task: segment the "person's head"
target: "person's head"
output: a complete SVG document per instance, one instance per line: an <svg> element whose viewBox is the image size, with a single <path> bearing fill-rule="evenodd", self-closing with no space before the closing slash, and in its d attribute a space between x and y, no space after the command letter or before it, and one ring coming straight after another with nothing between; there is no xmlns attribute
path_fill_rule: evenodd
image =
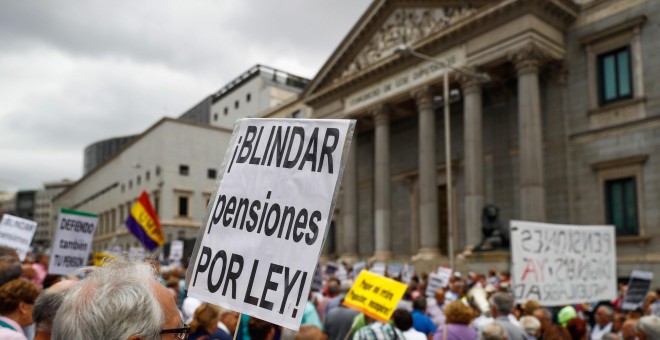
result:
<svg viewBox="0 0 660 340"><path fill-rule="evenodd" d="M541 330L547 329L552 323L552 315L550 311L545 308L538 308L533 312L533 316L537 318L540 321L541 325Z"/></svg>
<svg viewBox="0 0 660 340"><path fill-rule="evenodd" d="M542 306L540 304L538 301L534 300L527 300L522 306L522 315L533 315L534 311Z"/></svg>
<svg viewBox="0 0 660 340"><path fill-rule="evenodd" d="M0 285L4 285L3 284L20 277L22 273L22 269L21 264L18 259L13 256L9 255L2 255L0 258Z"/></svg>
<svg viewBox="0 0 660 340"><path fill-rule="evenodd" d="M474 317L474 313L472 309L459 300L455 300L447 305L444 310L445 315L447 324L457 324L468 325Z"/></svg>
<svg viewBox="0 0 660 340"><path fill-rule="evenodd" d="M195 311L194 314L193 319L190 323L191 333L194 333L200 330L205 330L211 332L217 328L217 324L220 319L220 308L214 305L206 303L202 303Z"/></svg>
<svg viewBox="0 0 660 340"><path fill-rule="evenodd" d="M436 303L440 306L442 306L445 302L445 289L443 288L439 288L441 289L436 290L434 294L434 296Z"/></svg>
<svg viewBox="0 0 660 340"><path fill-rule="evenodd" d="M35 256L35 263L38 263L46 267L48 267L49 263L49 257L47 254L43 253L40 253Z"/></svg>
<svg viewBox="0 0 660 340"><path fill-rule="evenodd" d="M582 339L587 332L587 325L586 321L578 317L572 319L567 322L566 328L573 339Z"/></svg>
<svg viewBox="0 0 660 340"><path fill-rule="evenodd" d="M274 338L275 332L275 326L271 323L257 318L251 317L248 322L248 332L249 336L253 339L260 339L269 340Z"/></svg>
<svg viewBox="0 0 660 340"><path fill-rule="evenodd" d="M166 288L157 281L153 267L143 262L132 262L124 258L119 258L107 262L101 267L97 267L82 281L69 289L53 323L53 339L105 339L128 340L176 339L179 334L190 330L185 327L172 297Z"/></svg>
<svg viewBox="0 0 660 340"><path fill-rule="evenodd" d="M301 325L296 335L294 340L323 340L328 339L319 328L313 325Z"/></svg>
<svg viewBox="0 0 660 340"><path fill-rule="evenodd" d="M635 340L637 336L638 330L638 320L634 319L627 319L623 324L621 330L622 339L625 340Z"/></svg>
<svg viewBox="0 0 660 340"><path fill-rule="evenodd" d="M625 314L621 312L615 312L615 316L613 321L612 332L614 332L618 333L620 330L623 324L626 320L626 314Z"/></svg>
<svg viewBox="0 0 660 340"><path fill-rule="evenodd" d="M617 333L606 333L599 339L604 340L618 340L620 339Z"/></svg>
<svg viewBox="0 0 660 340"><path fill-rule="evenodd" d="M400 330L405 332L412 328L413 324L412 314L408 311L404 309L396 309L392 315L392 319L396 327Z"/></svg>
<svg viewBox="0 0 660 340"><path fill-rule="evenodd" d="M540 329L541 325L540 321L535 317L530 315L525 315L527 316L522 316L519 321L521 327L525 331L527 335L531 336L535 336L538 330Z"/></svg>
<svg viewBox="0 0 660 340"><path fill-rule="evenodd" d="M240 315L238 312L233 311L225 309L221 309L220 316L220 322L222 322L232 334L236 331L236 329Z"/></svg>
<svg viewBox="0 0 660 340"><path fill-rule="evenodd" d="M77 281L69 280L65 280L57 283L42 292L38 297L35 302L32 313L33 321L35 325L35 335L34 340L51 340L51 335L53 322L57 312L64 299L65 295L70 287L74 285Z"/></svg>
<svg viewBox="0 0 660 340"><path fill-rule="evenodd" d="M595 315L595 321L600 327L604 327L608 324L614 320L615 312L613 308L609 306L605 305L602 305L597 308Z"/></svg>
<svg viewBox="0 0 660 340"><path fill-rule="evenodd" d="M660 317L653 315L648 315L650 316L645 316L639 319L637 326L638 330L638 336L639 340L643 340L660 339Z"/></svg>
<svg viewBox="0 0 660 340"><path fill-rule="evenodd" d="M566 327L568 322L572 319L577 317L577 314L575 309L571 306L565 306L558 312L557 317L558 321L561 325L562 327Z"/></svg>
<svg viewBox="0 0 660 340"><path fill-rule="evenodd" d="M423 296L417 296L413 301L413 309L418 310L422 312L425 312L427 307L426 298Z"/></svg>
<svg viewBox="0 0 660 340"><path fill-rule="evenodd" d="M33 323L32 316L32 310L35 302L39 294L39 288L30 282L17 278L6 283L0 287L0 315L7 317L18 323L21 327L25 327Z"/></svg>
<svg viewBox="0 0 660 340"><path fill-rule="evenodd" d="M489 301L491 308L491 312L494 317L502 316L506 316L510 313L513 308L513 298L511 294L503 292L497 292L490 297Z"/></svg>
<svg viewBox="0 0 660 340"><path fill-rule="evenodd" d="M330 280L327 285L328 293L329 296L332 297L337 296L340 292L340 282L339 284L338 280Z"/></svg>
<svg viewBox="0 0 660 340"><path fill-rule="evenodd" d="M19 259L19 255L16 249L11 248L4 246L0 246L0 257L3 256L9 256L13 258L18 261Z"/></svg>
<svg viewBox="0 0 660 340"><path fill-rule="evenodd" d="M480 339L485 340L506 340L506 334L502 326L495 322L492 322L482 327L480 334Z"/></svg>

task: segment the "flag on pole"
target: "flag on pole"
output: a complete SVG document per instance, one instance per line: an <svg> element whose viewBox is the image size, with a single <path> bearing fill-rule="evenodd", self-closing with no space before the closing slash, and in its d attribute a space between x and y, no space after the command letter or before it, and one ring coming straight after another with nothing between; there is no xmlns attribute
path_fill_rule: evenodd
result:
<svg viewBox="0 0 660 340"><path fill-rule="evenodd" d="M163 245L164 241L164 237L161 226L156 213L150 201L147 193L143 191L138 199L131 209L128 217L125 223L130 232L138 239L139 239L146 249L152 251L157 247Z"/></svg>

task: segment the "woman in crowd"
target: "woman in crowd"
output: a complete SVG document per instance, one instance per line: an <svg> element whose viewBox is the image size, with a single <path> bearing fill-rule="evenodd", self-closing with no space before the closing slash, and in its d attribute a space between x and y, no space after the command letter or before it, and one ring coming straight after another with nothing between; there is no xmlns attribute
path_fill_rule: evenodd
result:
<svg viewBox="0 0 660 340"><path fill-rule="evenodd" d="M19 278L9 281L0 287L0 339L7 340L26 340L27 338L22 329L32 324L32 310L35 301L39 294L39 288L31 282Z"/></svg>
<svg viewBox="0 0 660 340"><path fill-rule="evenodd" d="M203 303L195 310L193 319L190 325L191 329L191 333L188 339L190 340L207 339L217 339L214 334L217 329L217 325L220 318L220 309L216 306L207 303Z"/></svg>
<svg viewBox="0 0 660 340"><path fill-rule="evenodd" d="M450 303L446 306L444 311L445 315L445 324L438 327L434 336L433 340L463 340L478 339L478 333L473 329L468 327L474 316L473 310L467 306L460 300L457 300Z"/></svg>

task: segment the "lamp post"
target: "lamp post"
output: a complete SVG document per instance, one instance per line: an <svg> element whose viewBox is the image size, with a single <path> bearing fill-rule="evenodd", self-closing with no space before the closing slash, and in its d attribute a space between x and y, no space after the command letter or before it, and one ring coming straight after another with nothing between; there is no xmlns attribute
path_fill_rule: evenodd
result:
<svg viewBox="0 0 660 340"><path fill-rule="evenodd" d="M454 223L453 200L452 190L453 191L451 159L450 103L449 94L449 80L448 76L450 69L467 76L475 78L485 83L491 79L485 74L477 73L464 69L451 66L448 61L444 61L415 51L408 45L400 45L395 49L395 53L404 56L413 56L440 66L444 68L443 77L443 97L444 119L445 147L445 159L446 167L445 172L446 176L447 206L447 222L448 238L447 243L450 266L453 270L455 267L454 236L456 232Z"/></svg>

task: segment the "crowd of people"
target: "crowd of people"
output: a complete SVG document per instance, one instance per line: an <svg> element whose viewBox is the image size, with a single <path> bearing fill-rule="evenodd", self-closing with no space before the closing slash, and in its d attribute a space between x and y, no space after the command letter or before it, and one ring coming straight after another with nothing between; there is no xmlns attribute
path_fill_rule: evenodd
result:
<svg viewBox="0 0 660 340"><path fill-rule="evenodd" d="M624 311L620 306L627 286L620 284L619 297L613 301L592 301L574 305L555 307L542 306L539 302L532 300L517 305L510 291L511 284L509 275L492 271L488 274L472 273L464 276L456 272L451 276L448 286L435 291L427 297L428 276L424 275L415 276L409 281L407 290L388 322L382 322L343 305L343 300L353 283L351 275L341 281L333 276L325 278L322 290L309 293L300 329L296 332L253 317L200 301L186 295L184 280L185 267L171 265L161 266L160 261L131 261L121 256L100 266L81 269L73 276L48 275L48 256L29 256L22 263L14 250L0 246L0 340L49 339L147 339L238 339L242 340L283 339L327 339L334 340L401 339L422 340L505 339L509 340L618 339L633 340L660 339L660 300L656 292L649 292L642 306L636 310Z"/></svg>

